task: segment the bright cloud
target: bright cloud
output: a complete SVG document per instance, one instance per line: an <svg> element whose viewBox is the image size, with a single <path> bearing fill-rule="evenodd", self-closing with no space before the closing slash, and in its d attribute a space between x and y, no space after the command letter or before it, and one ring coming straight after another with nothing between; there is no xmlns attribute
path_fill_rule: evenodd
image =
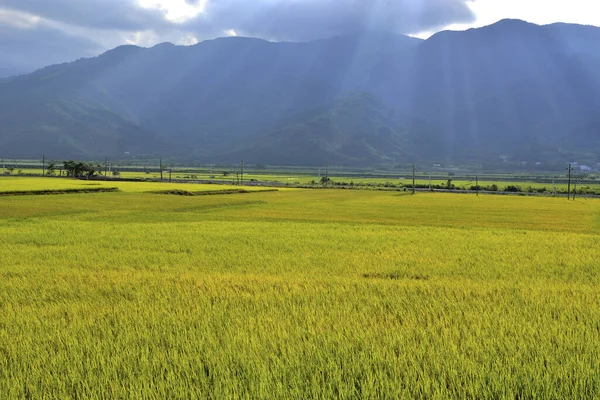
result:
<svg viewBox="0 0 600 400"><path fill-rule="evenodd" d="M571 0L567 1L553 0L475 0L470 6L477 16L477 25L484 25L490 24L505 18L522 19L534 23L542 25L558 22L564 22L594 25L600 25L600 2L596 0Z"/></svg>
<svg viewBox="0 0 600 400"><path fill-rule="evenodd" d="M183 23L195 18L201 13L202 13L206 5L206 0L196 2L192 2L184 0L137 0L140 7L148 9L155 9L163 12L167 20L176 23Z"/></svg>
<svg viewBox="0 0 600 400"><path fill-rule="evenodd" d="M503 19L519 19L541 25L550 24L560 22L600 26L600 0L571 0L567 1L553 0L471 0L468 6L476 17L474 23L462 24L450 24L443 29L462 30L489 25ZM431 36L437 30L428 30L416 35L423 38Z"/></svg>
<svg viewBox="0 0 600 400"><path fill-rule="evenodd" d="M40 23L41 19L39 16L32 15L27 13L12 10L2 9L0 7L0 25L5 25L23 29L33 28Z"/></svg>

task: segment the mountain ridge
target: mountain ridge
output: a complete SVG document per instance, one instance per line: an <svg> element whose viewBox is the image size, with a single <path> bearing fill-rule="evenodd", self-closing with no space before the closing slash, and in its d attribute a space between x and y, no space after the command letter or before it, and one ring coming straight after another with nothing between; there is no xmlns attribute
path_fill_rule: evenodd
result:
<svg viewBox="0 0 600 400"><path fill-rule="evenodd" d="M537 25L517 20L503 20L484 28L441 32L425 40L376 32L360 32L305 43L271 42L255 38L218 38L187 47L164 43L148 48L121 45L96 57L48 67L20 77L0 80L0 148L2 152L30 157L47 152L52 142L69 144L51 148L57 157L115 157L126 152L142 156L192 157L216 161L255 154L257 163L284 163L291 136L301 140L287 157L289 164L326 158L345 164L375 164L444 159L453 161L488 160L508 155L517 160L525 156L522 147L532 148L531 156L549 160L579 152L590 158L598 144L596 111L600 103L600 28L568 24ZM395 127L380 138L388 147L378 148L369 133L388 125ZM99 145L89 138L98 136L114 145ZM327 138L348 144L332 147ZM396 114L393 119L382 118L391 110ZM572 135L579 138L577 144L567 140ZM363 127L361 135L351 125ZM334 117L330 113L336 108L340 113ZM396 145L404 151L393 151Z"/></svg>

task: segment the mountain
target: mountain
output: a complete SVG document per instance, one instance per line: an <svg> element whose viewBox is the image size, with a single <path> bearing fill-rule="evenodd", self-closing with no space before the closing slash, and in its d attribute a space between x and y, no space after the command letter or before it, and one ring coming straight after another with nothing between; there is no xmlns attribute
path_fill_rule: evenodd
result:
<svg viewBox="0 0 600 400"><path fill-rule="evenodd" d="M262 134L254 136L251 141L244 141L230 149L223 149L217 153L221 161L233 162L242 159L257 163L261 160L269 160L273 164L310 165L320 165L324 159L335 165L375 165L393 162L399 159L416 160L421 156L420 151L427 148L427 154L439 154L440 149L429 143L426 129L420 129L421 136L414 135L414 121L403 116L395 110L368 94L362 93L352 93L332 103L284 119L278 122L274 128Z"/></svg>
<svg viewBox="0 0 600 400"><path fill-rule="evenodd" d="M9 138L17 136L45 135L49 142L63 142L66 134L78 145L66 147L55 153L57 157L81 157L116 156L126 152L138 155L149 155L148 148L133 150L129 144L113 151L109 148L83 145L75 132L84 127L100 133L104 129L93 115L65 108L65 103L77 102L95 110L104 110L105 126L123 128L126 121L151 138L161 134L169 138L170 147L155 146L153 155L204 156L234 141L250 137L271 128L280 119L337 99L345 85L344 70L349 74L361 68L372 51L390 52L417 45L419 40L401 36L387 36L385 46L374 50L371 45L380 34L363 33L308 43L271 43L263 40L244 38L224 38L206 41L192 47L181 47L165 44L146 49L133 46L122 46L93 59L84 59L68 64L52 66L28 75L11 79L0 86L0 146L12 154L49 152L34 139L24 148ZM107 141L113 143L116 129L106 133ZM352 59L358 54L364 54L356 62ZM91 117L87 124L82 118ZM43 118L29 118L33 114Z"/></svg>
<svg viewBox="0 0 600 400"><path fill-rule="evenodd" d="M567 24L540 26L516 20L504 20L490 26L461 32L444 31L424 40L378 32L362 32L306 43L276 43L250 38L220 38L185 47L163 44L148 49L124 45L94 58L48 67L27 75L0 80L0 152L15 157L38 157L41 153L56 158L82 158L117 157L127 152L138 157L156 156L199 159L214 162L248 160L269 164L319 165L325 163L372 165L445 159L455 162L495 160L508 157L516 161L541 161L580 157L586 162L599 162L600 147L600 28Z"/></svg>
<svg viewBox="0 0 600 400"><path fill-rule="evenodd" d="M410 98L388 94L387 98L416 115L428 119L450 138L452 145L448 150L448 156L463 159L470 154L493 155L516 155L525 144L540 142L538 148L552 145L558 153L560 139L594 119L599 105L600 88L599 84L600 71L596 67L599 54L595 39L600 32L599 28L569 26L570 30L579 33L576 41L573 34L564 34L555 26L542 27L517 20L504 20L494 25L464 32L442 32L432 37L418 49L413 60L415 66L406 74L415 87ZM585 149L583 142L570 143L571 148ZM600 132L589 131L587 136L597 136ZM404 89L412 83L400 82ZM576 50L572 43L580 43Z"/></svg>

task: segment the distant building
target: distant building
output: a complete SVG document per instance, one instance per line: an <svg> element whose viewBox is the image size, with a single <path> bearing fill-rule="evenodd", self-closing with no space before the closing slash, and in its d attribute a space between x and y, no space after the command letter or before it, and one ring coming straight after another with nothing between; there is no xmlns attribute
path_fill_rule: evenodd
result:
<svg viewBox="0 0 600 400"><path fill-rule="evenodd" d="M580 171L584 171L587 172L592 171L592 167L587 165L580 165L579 167Z"/></svg>

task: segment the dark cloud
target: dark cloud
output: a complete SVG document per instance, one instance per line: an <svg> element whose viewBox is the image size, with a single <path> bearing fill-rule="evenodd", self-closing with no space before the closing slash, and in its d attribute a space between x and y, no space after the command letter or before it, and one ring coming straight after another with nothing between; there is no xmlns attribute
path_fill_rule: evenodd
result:
<svg viewBox="0 0 600 400"><path fill-rule="evenodd" d="M231 29L250 35L272 39L303 40L322 37L367 28L403 33L411 33L438 28L452 23L473 21L474 17L467 4L470 0L207 0L205 12L183 26L204 35L222 35L223 31ZM163 11L156 9L143 9L136 0L2 0L2 7L17 10L52 20L83 27L129 31L152 30L163 31L172 28L175 24L165 20ZM185 0L189 5L200 5L205 0Z"/></svg>
<svg viewBox="0 0 600 400"><path fill-rule="evenodd" d="M31 28L11 27L7 25L0 25L0 69L12 72L26 73L45 66L75 60L82 57L87 57L98 54L102 49L98 44L86 38L71 35L54 28L41 24ZM8 75L6 71L4 75Z"/></svg>
<svg viewBox="0 0 600 400"><path fill-rule="evenodd" d="M124 30L132 31L166 27L169 23L164 18L164 13L156 9L146 9L139 6L136 0L0 0L0 7L20 11L47 19L81 27Z"/></svg>
<svg viewBox="0 0 600 400"><path fill-rule="evenodd" d="M186 0L190 5L206 4L204 12L184 23L169 22L165 17L165 10L140 8L137 0L0 0L0 68L12 68L24 66L28 69L97 54L104 50L123 44L130 40L147 45L154 42L171 41L178 43L189 43L192 36L200 40L223 36L227 30L235 30L238 34L275 40L304 41L368 29L401 33L414 33L434 30L449 24L474 21L474 16L468 6L469 0ZM5 18L11 14L39 18L37 23L23 29Z"/></svg>
<svg viewBox="0 0 600 400"><path fill-rule="evenodd" d="M398 33L415 33L438 28L454 23L472 22L475 18L468 5L469 0L253 0L209 0L204 14L198 20L190 22L200 33L221 31L231 29L246 35L279 40L307 40L326 37L353 31L368 29ZM188 0L190 4L199 0Z"/></svg>

